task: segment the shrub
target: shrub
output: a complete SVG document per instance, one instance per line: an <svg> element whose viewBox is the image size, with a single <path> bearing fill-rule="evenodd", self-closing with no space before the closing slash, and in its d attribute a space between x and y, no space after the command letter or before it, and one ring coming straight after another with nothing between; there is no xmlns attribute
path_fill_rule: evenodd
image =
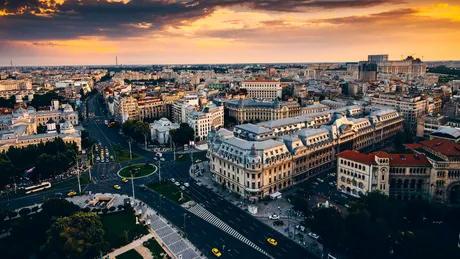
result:
<svg viewBox="0 0 460 259"><path fill-rule="evenodd" d="M36 207L32 207L31 211L32 209L32 212L37 212L39 208L38 206L34 206Z"/></svg>
<svg viewBox="0 0 460 259"><path fill-rule="evenodd" d="M8 213L8 217L11 218L13 218L17 216L19 214L15 211L9 211Z"/></svg>
<svg viewBox="0 0 460 259"><path fill-rule="evenodd" d="M81 211L85 212L89 212L92 210L88 207L84 207L86 208L82 208Z"/></svg>
<svg viewBox="0 0 460 259"><path fill-rule="evenodd" d="M20 216L24 216L29 214L31 211L31 209L29 208L22 208L21 210L20 208L19 214Z"/></svg>
<svg viewBox="0 0 460 259"><path fill-rule="evenodd" d="M104 214L108 214L106 213L110 210L107 208L103 208L102 211Z"/></svg>
<svg viewBox="0 0 460 259"><path fill-rule="evenodd" d="M116 210L116 208L114 207L110 207L109 210L110 211L112 212Z"/></svg>

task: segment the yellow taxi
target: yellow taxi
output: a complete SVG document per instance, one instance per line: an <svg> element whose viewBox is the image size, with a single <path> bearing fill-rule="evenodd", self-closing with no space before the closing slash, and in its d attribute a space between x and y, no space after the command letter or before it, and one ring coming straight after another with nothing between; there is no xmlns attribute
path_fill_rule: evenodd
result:
<svg viewBox="0 0 460 259"><path fill-rule="evenodd" d="M217 257L221 257L222 254L221 253L217 248L212 248L212 253Z"/></svg>
<svg viewBox="0 0 460 259"><path fill-rule="evenodd" d="M71 191L67 193L67 196L70 197L75 196L77 193L75 191Z"/></svg>
<svg viewBox="0 0 460 259"><path fill-rule="evenodd" d="M196 162L197 163L201 162L201 160L199 159L197 159Z"/></svg>
<svg viewBox="0 0 460 259"><path fill-rule="evenodd" d="M276 240L272 238L268 238L267 241L268 243L274 246L278 246L276 245L278 244Z"/></svg>
<svg viewBox="0 0 460 259"><path fill-rule="evenodd" d="M118 185L114 185L114 188L118 190L122 188Z"/></svg>
<svg viewBox="0 0 460 259"><path fill-rule="evenodd" d="M129 182L128 181L126 178L122 178L122 182L125 183Z"/></svg>

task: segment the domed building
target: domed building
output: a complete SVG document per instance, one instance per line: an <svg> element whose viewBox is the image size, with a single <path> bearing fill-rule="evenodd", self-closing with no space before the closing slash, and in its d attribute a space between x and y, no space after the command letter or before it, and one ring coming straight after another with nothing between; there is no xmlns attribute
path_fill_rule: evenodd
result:
<svg viewBox="0 0 460 259"><path fill-rule="evenodd" d="M19 147L43 143L53 140L58 137L68 143L75 142L80 150L81 146L81 140L80 131L73 127L78 124L78 114L74 111L70 105L66 105L62 111L58 111L54 110L42 112L42 111L37 112L33 107L29 107L26 109L20 107L14 111L11 115L0 116L0 152L8 149L10 146ZM37 134L37 126L46 126L46 133ZM61 120L60 127L61 131L57 132L56 122Z"/></svg>

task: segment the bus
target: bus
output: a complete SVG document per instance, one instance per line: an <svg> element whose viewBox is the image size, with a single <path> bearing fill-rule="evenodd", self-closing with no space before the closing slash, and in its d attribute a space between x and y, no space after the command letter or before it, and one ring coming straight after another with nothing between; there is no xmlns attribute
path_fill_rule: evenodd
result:
<svg viewBox="0 0 460 259"><path fill-rule="evenodd" d="M51 188L51 183L49 182L43 182L37 185L27 187L24 189L26 194L28 194L40 191L46 189Z"/></svg>

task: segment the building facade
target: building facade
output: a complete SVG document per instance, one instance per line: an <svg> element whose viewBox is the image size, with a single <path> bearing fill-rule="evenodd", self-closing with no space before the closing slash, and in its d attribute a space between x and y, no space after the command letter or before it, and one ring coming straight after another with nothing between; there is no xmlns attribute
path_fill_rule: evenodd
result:
<svg viewBox="0 0 460 259"><path fill-rule="evenodd" d="M194 129L195 135L195 141L200 141L207 140L208 134L213 126L216 128L221 128L224 124L224 106L216 106L215 104L211 104L205 107L204 107L202 111L195 111L191 112L188 116L188 123L190 127Z"/></svg>
<svg viewBox="0 0 460 259"><path fill-rule="evenodd" d="M114 98L114 116L117 121L121 123L123 123L127 120L132 119L137 119L139 114L137 100L134 98L130 96L128 97L124 97L119 95Z"/></svg>
<svg viewBox="0 0 460 259"><path fill-rule="evenodd" d="M21 106L10 115L4 116L0 116L0 152L8 150L9 146L17 147L21 147L30 145L34 145L51 141L58 137L64 140L64 142L69 143L75 142L79 150L81 149L81 140L80 131L74 128L72 122L61 119L59 132L56 128L56 121L50 118L48 118L47 122L43 123L42 126L47 126L47 132L45 133L37 134L37 128L40 124L37 119L37 113L33 107L29 107L25 110Z"/></svg>
<svg viewBox="0 0 460 259"><path fill-rule="evenodd" d="M281 85L279 81L260 79L255 80L247 80L242 82L241 88L246 90L249 98L262 99L273 99L282 97L282 89Z"/></svg>
<svg viewBox="0 0 460 259"><path fill-rule="evenodd" d="M213 130L209 134L207 156L210 161L209 165L213 180L234 192L237 192L247 199L259 199L332 168L336 160L336 155L344 150L373 150L391 142L396 133L402 130L402 119L395 110L383 110L378 113L374 113L365 118L355 119L349 119L340 112L333 113L332 123L316 128L303 128L290 129L288 134L278 135L273 131L258 131L260 137L253 140L248 140L226 134L221 136Z"/></svg>
<svg viewBox="0 0 460 259"><path fill-rule="evenodd" d="M430 180L431 164L425 155L413 154L391 154L381 151L370 154L365 154L354 151L348 150L338 154L337 167L337 189L342 192L357 197L370 192L377 191L398 199L411 200L418 199L429 199L430 195Z"/></svg>
<svg viewBox="0 0 460 259"><path fill-rule="evenodd" d="M179 124L175 123L173 123L166 118L162 118L159 120L157 120L150 124L151 138L153 140L158 142L158 143L163 145L169 143L170 137L170 133L169 135L170 130L179 128Z"/></svg>
<svg viewBox="0 0 460 259"><path fill-rule="evenodd" d="M460 154L460 144L444 138L436 138L413 144L405 144L414 153L408 154L391 154L381 151L369 154L365 154L348 150L338 154L337 167L337 187L339 191L357 197L371 191L379 191L395 199L408 200L415 200L426 199L431 201L455 204L460 203Z"/></svg>
<svg viewBox="0 0 460 259"><path fill-rule="evenodd" d="M419 96L412 97L410 96L404 96L393 94L380 94L371 98L372 105L383 106L393 108L399 111L404 118L404 123L409 129L415 133L417 128L417 124L419 119L426 114L428 101Z"/></svg>

